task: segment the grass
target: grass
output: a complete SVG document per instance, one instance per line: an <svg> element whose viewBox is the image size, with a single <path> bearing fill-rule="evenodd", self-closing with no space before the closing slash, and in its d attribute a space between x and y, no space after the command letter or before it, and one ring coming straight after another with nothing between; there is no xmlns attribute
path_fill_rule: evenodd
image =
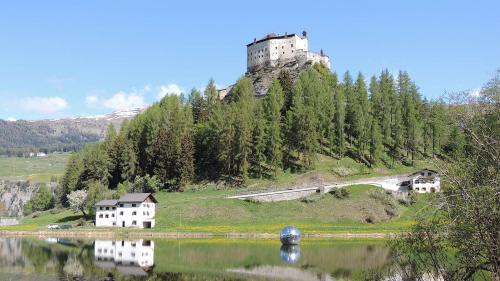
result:
<svg viewBox="0 0 500 281"><path fill-rule="evenodd" d="M218 190L212 188L202 191L191 191L176 193L160 192L155 195L159 202L156 207L156 227L151 231L180 232L204 232L217 233L240 232L246 233L257 232L277 233L283 227L287 225L294 225L300 228L303 232L314 233L387 233L401 232L407 230L414 222L417 215L425 214L425 209L429 202L432 195L419 195L417 203L410 206L398 205L400 216L392 218L386 214L384 203L370 196L369 192L378 188L366 185L349 186L350 198L338 199L330 194L326 194L313 202L307 203L297 200L269 203L257 203L234 199L225 199L224 197L236 191ZM11 227L11 229L21 229L26 230L43 229L50 223L75 223L78 218L73 212L66 210L42 212L38 217L24 219L20 225ZM366 223L366 216L375 217L375 223Z"/></svg>
<svg viewBox="0 0 500 281"><path fill-rule="evenodd" d="M70 153L51 153L44 157L23 158L19 157L0 157L0 179L15 180L46 181L50 181L53 176L60 177L63 173Z"/></svg>

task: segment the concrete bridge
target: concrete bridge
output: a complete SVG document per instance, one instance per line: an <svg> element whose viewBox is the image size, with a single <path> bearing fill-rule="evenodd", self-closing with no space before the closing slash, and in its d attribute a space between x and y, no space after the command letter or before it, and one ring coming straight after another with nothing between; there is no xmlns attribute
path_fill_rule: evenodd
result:
<svg viewBox="0 0 500 281"><path fill-rule="evenodd" d="M329 184L314 187L302 188L256 193L236 195L225 197L229 199L252 200L262 202L276 202L281 201L294 200L310 196L315 193L326 193L336 188L341 188L354 185L371 185L395 192L402 192L407 191L405 188L400 186L401 182L408 180L408 175L392 175L394 176L375 177Z"/></svg>

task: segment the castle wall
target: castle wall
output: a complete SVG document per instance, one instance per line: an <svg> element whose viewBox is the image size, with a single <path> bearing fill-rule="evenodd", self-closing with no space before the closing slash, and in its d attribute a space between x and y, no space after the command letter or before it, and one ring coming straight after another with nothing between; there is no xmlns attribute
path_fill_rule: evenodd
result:
<svg viewBox="0 0 500 281"><path fill-rule="evenodd" d="M308 47L308 42L307 38L302 38L296 35L278 39L271 39L261 42L253 44L247 47L247 68L250 69L258 65L273 64L273 62L280 60L287 60L295 58L298 51L307 51Z"/></svg>
<svg viewBox="0 0 500 281"><path fill-rule="evenodd" d="M254 43L247 47L247 71L250 71L258 66L268 65L275 66L277 62L284 62L290 60L297 60L303 62L321 63L329 68L331 67L330 64L329 57L324 55L308 51L308 41L307 37L302 38L296 35L283 38L276 38Z"/></svg>

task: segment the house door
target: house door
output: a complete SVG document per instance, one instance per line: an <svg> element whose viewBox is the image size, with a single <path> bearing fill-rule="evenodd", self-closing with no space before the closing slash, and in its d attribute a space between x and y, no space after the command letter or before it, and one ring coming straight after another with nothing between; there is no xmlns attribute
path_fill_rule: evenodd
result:
<svg viewBox="0 0 500 281"><path fill-rule="evenodd" d="M122 221L122 227L125 227L125 221Z"/></svg>

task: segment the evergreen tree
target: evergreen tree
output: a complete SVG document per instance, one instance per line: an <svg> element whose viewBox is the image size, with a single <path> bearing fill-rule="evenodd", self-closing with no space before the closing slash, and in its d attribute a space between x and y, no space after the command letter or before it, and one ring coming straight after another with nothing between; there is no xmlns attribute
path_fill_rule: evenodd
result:
<svg viewBox="0 0 500 281"><path fill-rule="evenodd" d="M342 86L343 90L346 100L346 106L345 127L345 131L349 140L352 149L353 142L356 134L356 127L359 109L358 104L357 92L355 91L352 78L349 72L350 71L346 71L344 75Z"/></svg>
<svg viewBox="0 0 500 281"><path fill-rule="evenodd" d="M207 109L210 115L213 111L214 111L216 107L220 106L221 103L218 92L215 85L215 81L212 79L210 79L204 93L206 98L207 98Z"/></svg>
<svg viewBox="0 0 500 281"><path fill-rule="evenodd" d="M194 176L194 151L195 149L193 143L191 131L187 128L186 131L182 134L180 152L177 158L176 164L176 168L178 176L178 187L181 188L188 184L192 180Z"/></svg>
<svg viewBox="0 0 500 281"><path fill-rule="evenodd" d="M193 122L196 124L204 122L208 120L208 113L207 104L206 100L202 97L200 91L197 91L199 90L193 88L191 91L190 98L190 103L192 108Z"/></svg>
<svg viewBox="0 0 500 281"><path fill-rule="evenodd" d="M374 165L373 164L377 163L381 156L381 155L383 148L382 140L382 136L380 132L380 127L377 119L375 118L371 118L370 135L370 163L372 167Z"/></svg>
<svg viewBox="0 0 500 281"><path fill-rule="evenodd" d="M252 83L250 79L245 77L238 80L233 89L233 95L231 101L232 113L235 117L235 121L234 125L235 131L235 167L237 174L242 176L244 182L248 177L249 162L251 151L252 129L253 97L254 92Z"/></svg>
<svg viewBox="0 0 500 281"><path fill-rule="evenodd" d="M276 178L277 171L281 164L282 160L282 147L281 124L281 109L283 108L284 98L284 94L279 81L274 79L268 91L268 94L264 101L264 113L267 122L266 127L266 143L265 154L267 158L267 161L273 169L274 175Z"/></svg>
<svg viewBox="0 0 500 281"><path fill-rule="evenodd" d="M354 86L356 94L357 99L356 104L354 108L356 112L356 116L353 130L355 136L357 140L357 145L358 155L363 159L366 145L369 141L370 125L370 107L368 99L368 94L366 86L363 75L359 73Z"/></svg>
<svg viewBox="0 0 500 281"><path fill-rule="evenodd" d="M394 112L401 109L393 109L395 97L394 88L394 83L392 75L387 70L383 70L380 76L379 81L380 100L374 100L374 105L376 112L379 112L380 118L380 122L381 132L383 136L384 143L388 146L391 146L392 142L391 136Z"/></svg>
<svg viewBox="0 0 500 281"><path fill-rule="evenodd" d="M287 70L282 70L278 76L278 80L282 89L284 98L283 106L281 112L283 117L287 116L286 115L286 112L291 109L293 101L293 90L294 84L292 78L290 74Z"/></svg>
<svg viewBox="0 0 500 281"><path fill-rule="evenodd" d="M264 114L262 103L259 103L255 108L254 119L254 123L252 137L252 155L253 163L256 168L257 175L261 178L263 173L262 166L264 164L266 157L265 153L266 145L266 134L267 128L266 120Z"/></svg>
<svg viewBox="0 0 500 281"><path fill-rule="evenodd" d="M339 157L343 157L345 153L345 135L344 131L345 125L345 102L344 91L342 87L338 87L334 95L335 111L335 117L334 115L336 141L337 149L337 153Z"/></svg>

